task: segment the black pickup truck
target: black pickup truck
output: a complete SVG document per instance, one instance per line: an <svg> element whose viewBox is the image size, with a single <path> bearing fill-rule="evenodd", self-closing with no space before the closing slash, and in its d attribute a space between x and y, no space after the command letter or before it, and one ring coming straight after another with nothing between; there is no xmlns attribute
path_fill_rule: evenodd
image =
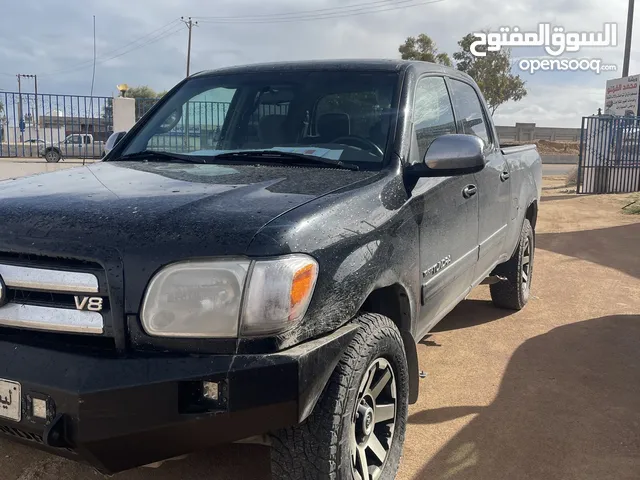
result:
<svg viewBox="0 0 640 480"><path fill-rule="evenodd" d="M361 60L283 63L229 68L192 75L174 88L143 117L102 161L92 165L0 183L0 435L113 473L185 454L220 443L251 439L271 444L273 478L392 478L397 470L404 441L408 405L418 398L419 368L415 344L480 282L489 283L495 306L518 310L528 302L534 257L534 235L541 185L541 162L534 146L501 148L481 92L469 77L450 68L419 62Z"/></svg>

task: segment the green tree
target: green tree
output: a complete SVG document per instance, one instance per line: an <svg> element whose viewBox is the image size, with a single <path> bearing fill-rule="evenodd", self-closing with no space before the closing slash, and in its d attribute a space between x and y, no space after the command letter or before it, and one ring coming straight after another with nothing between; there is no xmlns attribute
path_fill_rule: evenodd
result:
<svg viewBox="0 0 640 480"><path fill-rule="evenodd" d="M437 63L447 66L453 65L447 53L438 53L438 51L435 43L430 37L425 34L421 34L416 37L408 37L404 43L398 49L402 59L407 60L416 60Z"/></svg>
<svg viewBox="0 0 640 480"><path fill-rule="evenodd" d="M130 87L126 93L126 97L131 98L139 99L143 98L145 99L152 98L154 99L159 97L155 90L150 87L146 85L141 85L143 86Z"/></svg>
<svg viewBox="0 0 640 480"><path fill-rule="evenodd" d="M512 68L511 53L509 49L502 49L496 52L487 51L486 46L478 46L476 50L487 52L485 57L476 57L470 51L470 46L477 38L472 34L468 34L458 42L460 50L452 55L456 62L456 68L468 74L475 80L482 92L493 115L499 106L508 101L520 101L527 93L525 83L519 76L511 73Z"/></svg>
<svg viewBox="0 0 640 480"><path fill-rule="evenodd" d="M137 121L156 103L157 99L164 95L166 91L158 93L152 88L146 85L131 87L126 93L126 97L136 99L136 108L135 106L136 113L135 117Z"/></svg>

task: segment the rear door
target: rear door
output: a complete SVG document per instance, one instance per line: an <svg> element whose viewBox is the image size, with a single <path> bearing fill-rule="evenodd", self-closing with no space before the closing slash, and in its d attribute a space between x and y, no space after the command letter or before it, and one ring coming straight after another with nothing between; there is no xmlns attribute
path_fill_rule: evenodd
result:
<svg viewBox="0 0 640 480"><path fill-rule="evenodd" d="M474 275L474 283L482 279L489 274L503 252L507 229L507 224L510 218L510 172L505 158L500 151L492 129L488 121L489 115L475 88L470 84L454 79L448 79L458 126L458 132L478 136L484 143L487 162L484 169L475 174L478 188L479 214L479 256Z"/></svg>
<svg viewBox="0 0 640 480"><path fill-rule="evenodd" d="M475 182L473 174L457 176L419 179L412 191L412 203L419 223L421 282L421 312L417 335L423 335L469 292L474 267L477 257L478 235L478 195L464 196L465 188ZM438 136L456 132L453 110L444 77L428 76L417 81L414 100L412 142L409 160L414 163L422 160L430 145Z"/></svg>

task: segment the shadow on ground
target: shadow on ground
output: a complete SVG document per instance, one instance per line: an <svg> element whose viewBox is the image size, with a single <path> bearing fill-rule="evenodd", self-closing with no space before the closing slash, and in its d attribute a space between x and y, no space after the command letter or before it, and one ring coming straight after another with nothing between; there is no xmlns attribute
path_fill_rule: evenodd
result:
<svg viewBox="0 0 640 480"><path fill-rule="evenodd" d="M459 304L440 322L431 330L431 333L455 330L472 327L497 320L513 314L513 311L496 308L491 301L481 300L465 300Z"/></svg>
<svg viewBox="0 0 640 480"><path fill-rule="evenodd" d="M270 455L267 447L257 445L235 444L225 445L192 455L183 460L166 462L159 469L142 468L123 473L112 477L112 480L234 480L240 479L247 480L270 480Z"/></svg>
<svg viewBox="0 0 640 480"><path fill-rule="evenodd" d="M496 398L490 406L458 406L418 412L410 416L409 421L416 424L433 424L475 413L479 414L433 458L415 478L466 480L528 479L533 480L564 479L588 480L615 479L640 479L640 315L605 317L559 327L527 341L516 350L509 363Z"/></svg>
<svg viewBox="0 0 640 480"><path fill-rule="evenodd" d="M606 228L573 232L536 234L536 247L545 250L581 259L619 270L640 279L640 255L630 255L629 252L637 251L640 241L640 222L628 225Z"/></svg>

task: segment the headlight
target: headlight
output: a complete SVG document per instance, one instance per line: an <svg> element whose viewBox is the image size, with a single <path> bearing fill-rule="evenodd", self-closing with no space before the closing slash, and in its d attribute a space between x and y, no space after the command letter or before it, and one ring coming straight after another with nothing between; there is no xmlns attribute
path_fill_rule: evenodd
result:
<svg viewBox="0 0 640 480"><path fill-rule="evenodd" d="M231 261L196 261L173 264L159 271L150 282L143 303L141 316L144 329L149 335L171 337L222 338L236 338L239 332L242 336L264 335L284 330L298 321L304 316L312 296L318 272L317 261L305 255L290 255L274 259L254 261L245 260Z"/></svg>

